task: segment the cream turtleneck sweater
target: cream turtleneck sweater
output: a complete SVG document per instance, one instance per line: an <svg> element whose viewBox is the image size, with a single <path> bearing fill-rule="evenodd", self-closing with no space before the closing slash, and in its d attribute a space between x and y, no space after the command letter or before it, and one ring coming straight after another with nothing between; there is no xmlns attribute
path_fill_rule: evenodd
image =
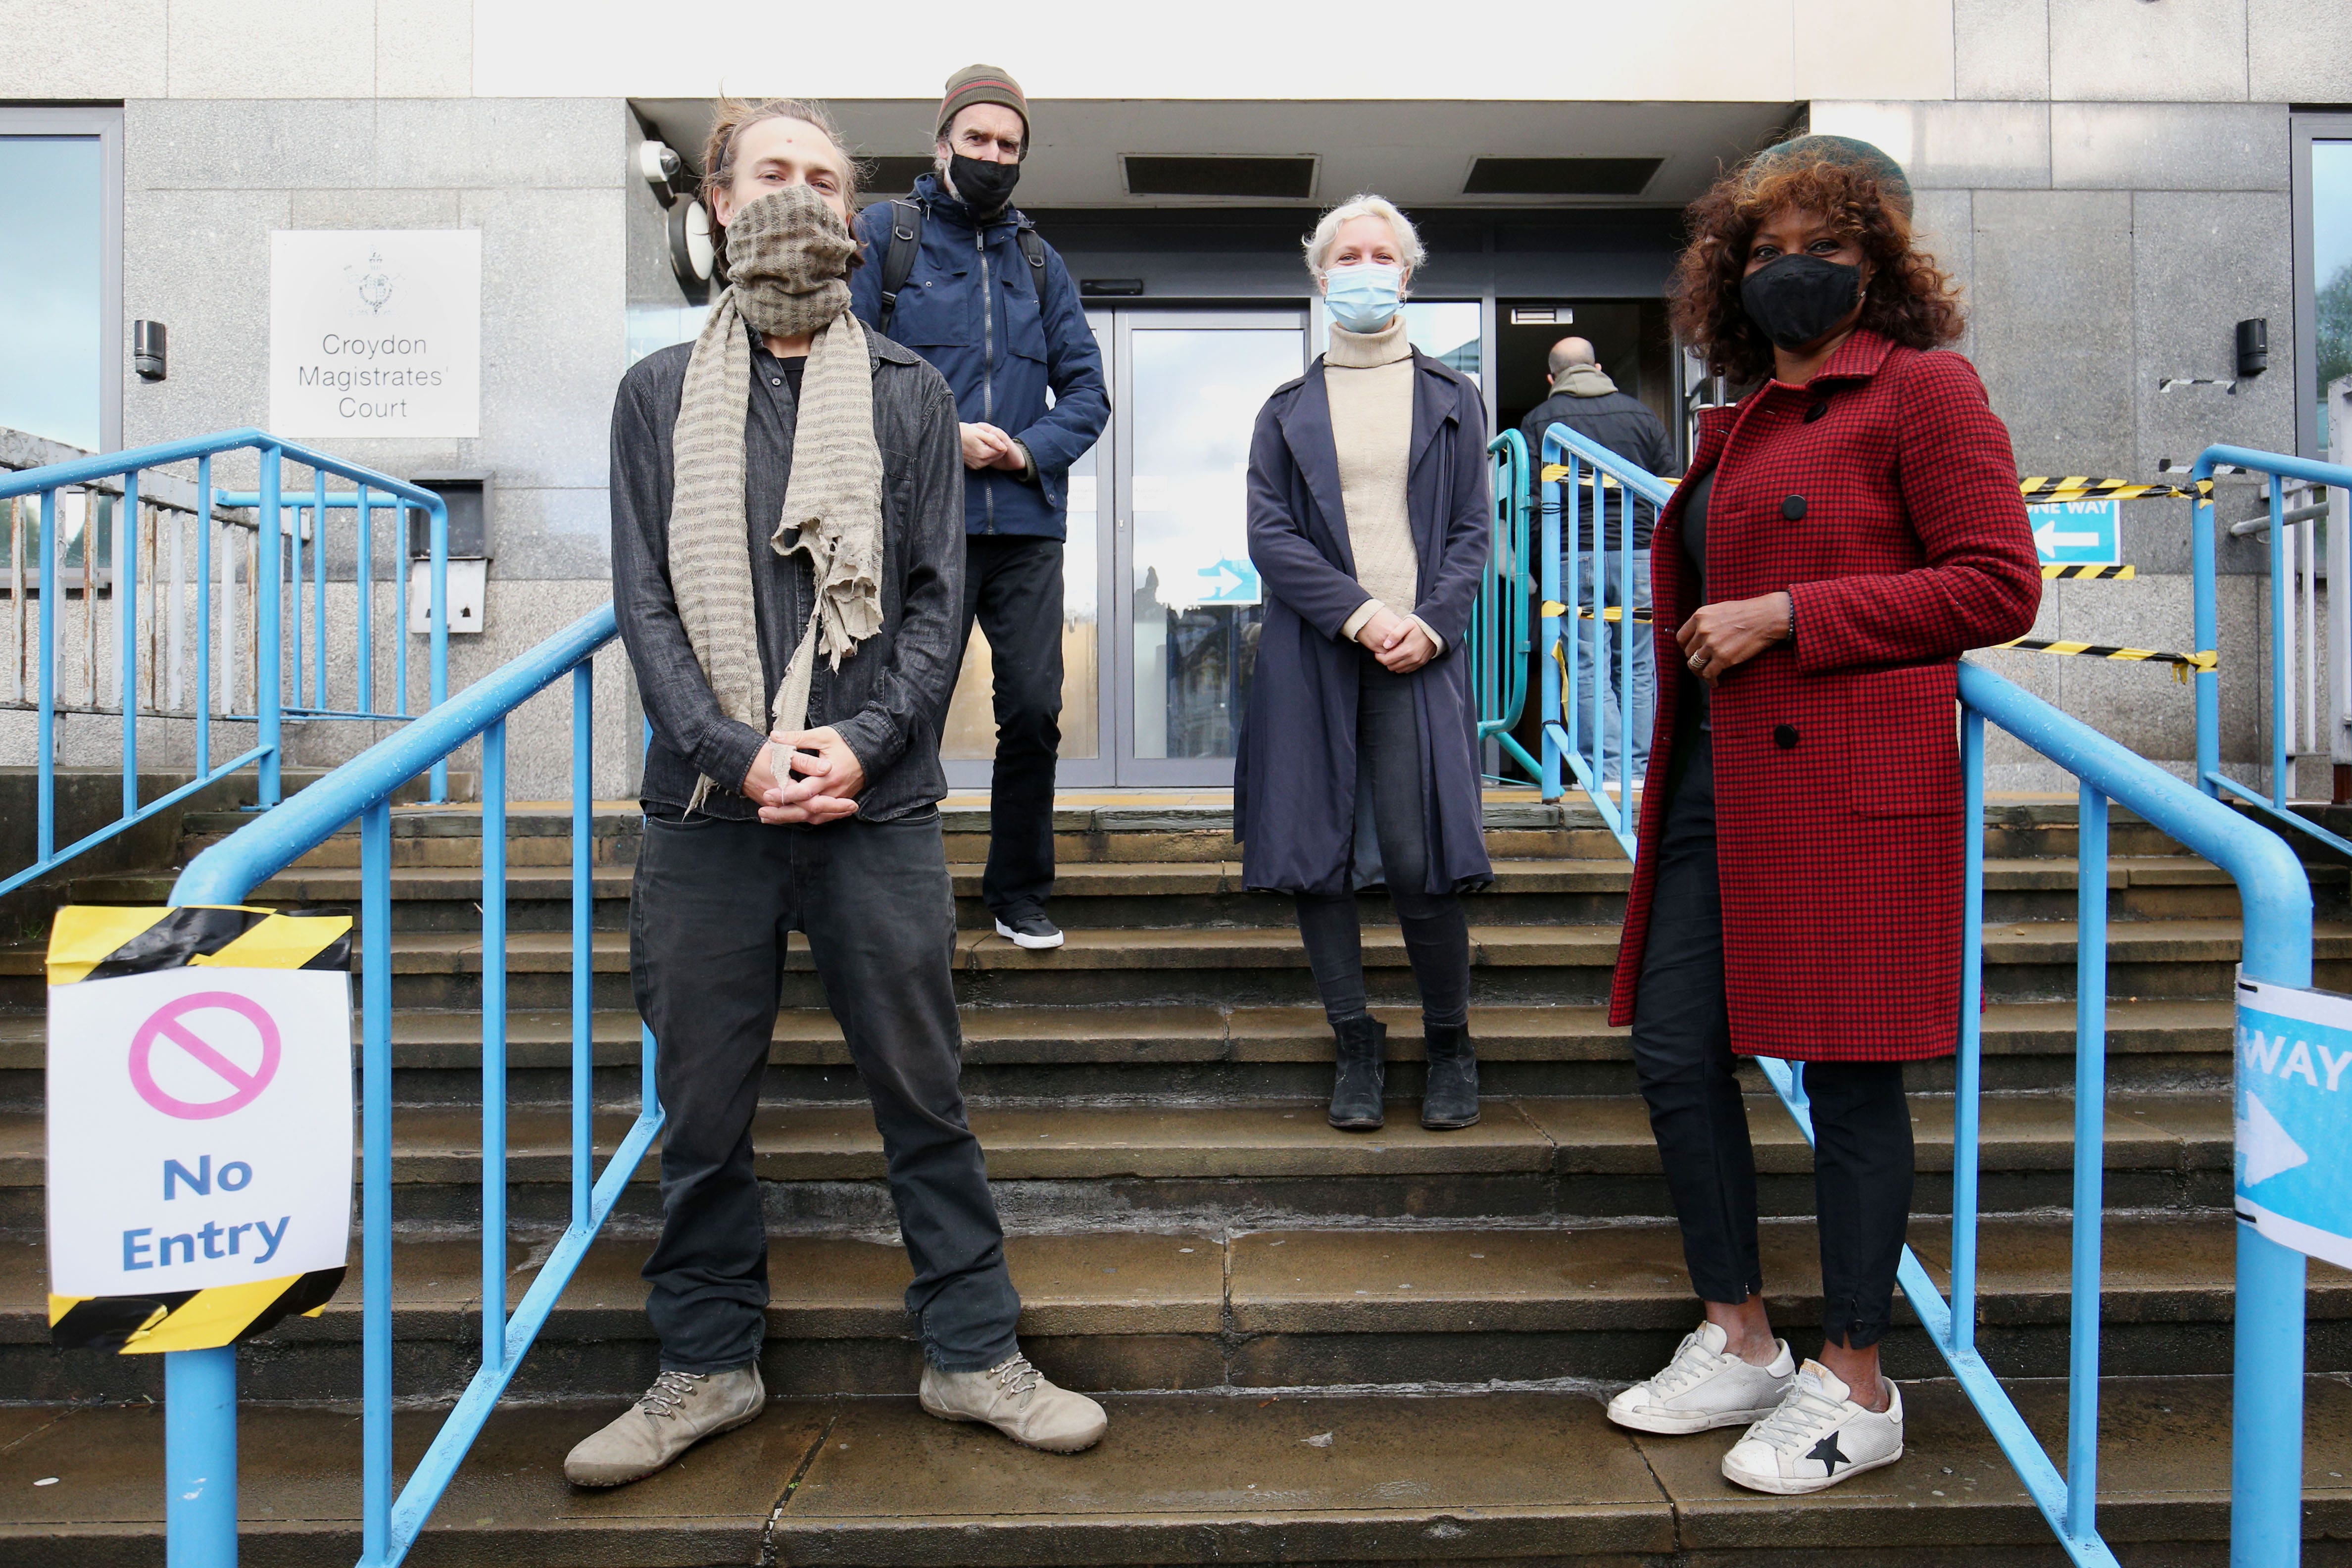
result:
<svg viewBox="0 0 2352 1568"><path fill-rule="evenodd" d="M1374 333L1358 333L1332 324L1324 368L1346 522L1358 583L1370 597L1344 623L1343 633L1352 639L1382 609L1408 618L1417 599L1419 562L1408 516L1407 484L1412 422L1414 369L1402 311Z"/></svg>

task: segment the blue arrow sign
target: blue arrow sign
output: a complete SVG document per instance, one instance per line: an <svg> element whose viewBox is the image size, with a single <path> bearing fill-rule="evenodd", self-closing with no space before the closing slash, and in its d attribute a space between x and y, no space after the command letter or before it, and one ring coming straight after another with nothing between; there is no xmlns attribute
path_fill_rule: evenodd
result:
<svg viewBox="0 0 2352 1568"><path fill-rule="evenodd" d="M1247 559L1225 558L1199 572L1200 592L1196 602L1202 605L1253 605L1263 602L1262 582L1255 568Z"/></svg>
<svg viewBox="0 0 2352 1568"><path fill-rule="evenodd" d="M2352 996L2251 981L2241 976L2237 983L2235 1103L2236 1207L2241 1217L2282 1246L2345 1267L2352 1267Z"/></svg>
<svg viewBox="0 0 2352 1568"><path fill-rule="evenodd" d="M2120 502L2111 500L2035 504L2027 508L2040 559L2044 564L2120 564Z"/></svg>

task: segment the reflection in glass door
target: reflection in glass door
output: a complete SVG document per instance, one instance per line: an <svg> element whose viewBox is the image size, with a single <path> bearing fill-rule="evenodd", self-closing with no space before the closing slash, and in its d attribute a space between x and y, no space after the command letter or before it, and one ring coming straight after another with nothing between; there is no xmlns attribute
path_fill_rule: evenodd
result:
<svg viewBox="0 0 2352 1568"><path fill-rule="evenodd" d="M1272 390L1305 368L1305 319L1296 309L1206 313L1121 311L1116 333L1115 430L1119 498L1117 560L1118 692L1119 783L1229 784L1236 728L1244 709L1265 595L1247 550L1244 503L1249 440L1258 411Z"/></svg>

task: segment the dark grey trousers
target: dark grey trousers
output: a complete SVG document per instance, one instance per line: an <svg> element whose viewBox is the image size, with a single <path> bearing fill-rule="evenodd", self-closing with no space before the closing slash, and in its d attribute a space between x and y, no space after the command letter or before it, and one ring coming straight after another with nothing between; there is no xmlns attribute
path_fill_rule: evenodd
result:
<svg viewBox="0 0 2352 1568"><path fill-rule="evenodd" d="M1041 911L1055 880L1052 822L1064 679L1064 542L1055 538L1001 536L968 536L960 656L968 649L975 620L991 645L997 735L991 797L991 847L982 881L982 900L992 912L1007 917Z"/></svg>
<svg viewBox="0 0 2352 1568"><path fill-rule="evenodd" d="M1391 674L1367 650L1361 654L1357 738L1360 784L1357 842L1360 865L1376 852L1421 994L1425 1026L1457 1026L1467 1024L1470 983L1466 918L1457 895L1424 892L1428 872L1427 803L1421 771L1421 740L1412 677ZM1353 891L1336 895L1298 894L1295 900L1304 944L1327 1016L1335 1024L1367 1011L1358 901Z"/></svg>
<svg viewBox="0 0 2352 1568"><path fill-rule="evenodd" d="M917 820L778 826L697 816L687 822L647 816L630 908L632 976L637 1006L657 1040L657 1090L667 1115L662 1158L663 1234L644 1268L665 1369L708 1373L757 1358L769 1297L766 1229L751 1131L777 1013L788 931L805 932L824 990L870 1098L887 1156L888 1184L916 1277L905 1298L932 1363L950 1372L988 1369L1014 1353L1019 1301L1005 1268L1001 1224L960 1092L961 1034L950 977L955 920L940 820L936 813Z"/></svg>

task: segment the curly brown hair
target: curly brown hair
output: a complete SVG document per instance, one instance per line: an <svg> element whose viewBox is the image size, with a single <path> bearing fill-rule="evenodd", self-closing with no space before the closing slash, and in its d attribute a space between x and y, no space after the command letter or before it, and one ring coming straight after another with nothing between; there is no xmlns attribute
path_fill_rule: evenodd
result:
<svg viewBox="0 0 2352 1568"><path fill-rule="evenodd" d="M1856 240L1871 264L1860 325L1915 349L1933 349L1955 341L1965 328L1957 286L1916 243L1906 193L1883 192L1879 179L1852 163L1759 157L1726 174L1686 210L1691 238L1678 259L1667 290L1674 335L1736 384L1750 384L1771 375L1775 364L1771 342L1748 319L1739 297L1748 248L1757 228L1770 216L1790 209L1824 215L1839 236Z"/></svg>

